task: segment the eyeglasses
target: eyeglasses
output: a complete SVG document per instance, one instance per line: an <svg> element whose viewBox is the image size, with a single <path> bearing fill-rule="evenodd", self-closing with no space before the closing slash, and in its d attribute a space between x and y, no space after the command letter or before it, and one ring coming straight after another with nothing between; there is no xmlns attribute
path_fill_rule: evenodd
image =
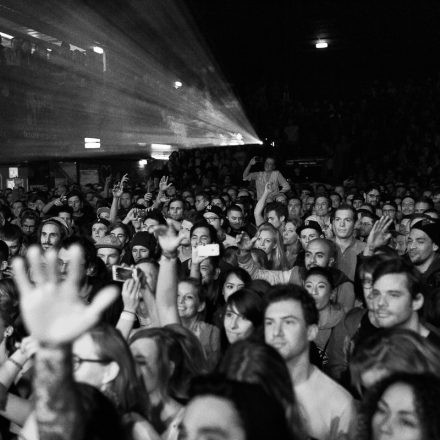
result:
<svg viewBox="0 0 440 440"><path fill-rule="evenodd" d="M97 359L90 359L82 358L76 355L72 355L72 361L73 369L74 371L78 370L82 363L87 362L92 363L96 363L105 364L110 362L109 360Z"/></svg>

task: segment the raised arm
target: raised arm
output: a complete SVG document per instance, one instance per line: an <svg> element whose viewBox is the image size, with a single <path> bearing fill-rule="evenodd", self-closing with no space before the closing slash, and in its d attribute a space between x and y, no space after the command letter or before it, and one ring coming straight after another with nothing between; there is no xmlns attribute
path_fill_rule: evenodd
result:
<svg viewBox="0 0 440 440"><path fill-rule="evenodd" d="M106 177L104 185L103 191L100 193L102 197L106 199L109 197L110 189L110 184L112 176L110 175Z"/></svg>
<svg viewBox="0 0 440 440"><path fill-rule="evenodd" d="M393 222L391 218L387 216L383 216L378 220L376 221L371 230L367 239L367 244L363 252L363 256L373 256L375 249L388 243L392 235L387 231Z"/></svg>
<svg viewBox="0 0 440 440"><path fill-rule="evenodd" d="M286 284L291 282L291 271L278 271L262 269L258 268L258 267L253 260L250 251L256 239L256 237L251 240L242 234L236 236L237 246L239 249L238 262L240 267L247 271L250 275L252 279L263 279L273 285L278 284Z"/></svg>
<svg viewBox="0 0 440 440"><path fill-rule="evenodd" d="M154 209L159 209L161 205L163 202L164 198L166 198L166 190L173 184L168 184L168 178L167 176L163 176L160 181L159 186L159 191L157 195L156 199L153 204Z"/></svg>
<svg viewBox="0 0 440 440"><path fill-rule="evenodd" d="M117 291L114 287L108 287L99 292L90 305L86 306L79 298L79 285L81 277L82 251L79 246L71 246L72 258L66 280L60 284L56 250L50 250L43 256L39 247L34 246L29 249L27 256L34 284L29 279L23 258L13 260L14 273L20 294L20 306L24 322L31 335L39 342L40 346L35 358L34 390L35 394L35 410L40 440L81 440L84 435L84 419L73 379L71 346L74 340L94 326L99 320L102 313L116 299Z"/></svg>
<svg viewBox="0 0 440 440"><path fill-rule="evenodd" d="M249 178L250 170L253 165L255 165L256 161L256 156L252 157L248 164L243 173L243 180L250 180Z"/></svg>
<svg viewBox="0 0 440 440"><path fill-rule="evenodd" d="M125 340L126 339L127 341L133 328L134 323L136 320L136 312L139 305L140 300L139 296L140 292L140 280L136 279L129 279L124 282L122 289L122 293L123 305L124 307L117 324L116 327L121 333Z"/></svg>
<svg viewBox="0 0 440 440"><path fill-rule="evenodd" d="M263 214L267 199L269 195L272 191L272 185L270 182L266 183L264 191L261 198L258 201L254 209L254 215L255 223L257 227L264 223L264 216Z"/></svg>
<svg viewBox="0 0 440 440"><path fill-rule="evenodd" d="M156 292L156 308L161 326L176 323L180 323L180 319L177 308L177 288L178 284L177 275L177 250L182 241L183 237L178 235L173 227L159 226L156 228L159 244L162 250L162 258L161 256Z"/></svg>

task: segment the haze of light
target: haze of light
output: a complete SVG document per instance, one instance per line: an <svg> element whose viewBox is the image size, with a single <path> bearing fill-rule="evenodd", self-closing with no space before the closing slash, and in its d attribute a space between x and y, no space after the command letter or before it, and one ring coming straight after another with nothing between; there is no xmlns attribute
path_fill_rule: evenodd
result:
<svg viewBox="0 0 440 440"><path fill-rule="evenodd" d="M133 0L125 2L130 12L126 17L118 17L124 9L113 11L110 6L102 11L82 3L69 1L52 3L48 0L47 7L39 10L43 19L54 28L71 37L68 42L88 50L89 58L92 46L103 47L106 67L105 73L97 71L85 78L85 91L77 108L72 109L73 102L69 93L57 93L55 99L56 112L77 112L78 118L73 117L73 124L78 122L74 119L82 120L84 124L76 124L81 133L74 132L75 142L68 141L75 151L84 150L83 137L93 137L101 139L101 153L131 154L142 149L141 145L156 143L189 148L196 147L260 143L239 102L223 77L182 1L176 0ZM59 126L50 128L58 135L63 129ZM103 55L95 55L100 63ZM57 62L54 57L50 62Z"/></svg>

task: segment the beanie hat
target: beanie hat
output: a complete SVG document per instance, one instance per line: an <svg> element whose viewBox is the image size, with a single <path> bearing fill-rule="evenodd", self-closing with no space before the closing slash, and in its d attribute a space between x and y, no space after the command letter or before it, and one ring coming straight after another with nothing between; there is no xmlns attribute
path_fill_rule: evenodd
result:
<svg viewBox="0 0 440 440"><path fill-rule="evenodd" d="M416 223L415 223L411 229L418 229L422 231L438 246L440 246L440 227L438 223L437 222L433 222L429 220L422 220Z"/></svg>
<svg viewBox="0 0 440 440"><path fill-rule="evenodd" d="M156 247L157 243L155 236L146 231L142 231L137 233L133 236L133 237L130 243L130 246L132 250L134 246L142 246L150 250L150 253L153 253Z"/></svg>

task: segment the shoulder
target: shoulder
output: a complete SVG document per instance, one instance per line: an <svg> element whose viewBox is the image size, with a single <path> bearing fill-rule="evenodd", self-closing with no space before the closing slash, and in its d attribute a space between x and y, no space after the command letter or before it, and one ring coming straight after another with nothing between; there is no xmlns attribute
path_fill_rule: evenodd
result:
<svg viewBox="0 0 440 440"><path fill-rule="evenodd" d="M331 406L337 406L342 408L346 406L350 406L353 405L353 398L349 392L336 382L320 370L314 366L314 370L309 380L313 386L314 389L318 391L316 395L320 395L322 397L328 398L328 402L331 402Z"/></svg>

